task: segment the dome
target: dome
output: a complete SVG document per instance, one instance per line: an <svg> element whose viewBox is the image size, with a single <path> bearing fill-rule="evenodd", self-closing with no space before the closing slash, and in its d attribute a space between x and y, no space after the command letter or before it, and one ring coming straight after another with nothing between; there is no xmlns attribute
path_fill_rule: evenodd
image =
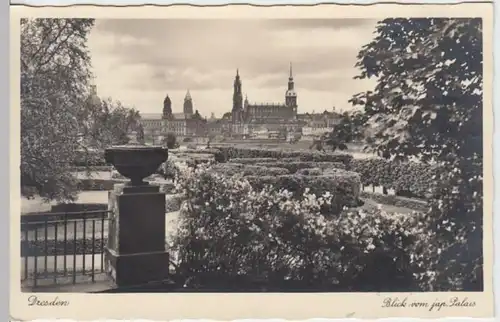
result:
<svg viewBox="0 0 500 322"><path fill-rule="evenodd" d="M286 96L289 97L289 96L293 97L297 96L296 92L293 90L287 90L286 92Z"/></svg>

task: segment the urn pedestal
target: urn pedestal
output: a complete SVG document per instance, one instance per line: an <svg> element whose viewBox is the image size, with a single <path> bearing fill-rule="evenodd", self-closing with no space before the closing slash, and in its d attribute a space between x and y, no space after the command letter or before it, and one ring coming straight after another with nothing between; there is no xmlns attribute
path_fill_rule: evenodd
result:
<svg viewBox="0 0 500 322"><path fill-rule="evenodd" d="M128 287L162 281L168 278L169 266L169 255L165 247L165 194L159 191L159 187L150 185L141 180L150 175L169 157L166 149L159 147L131 146L107 148L105 156L107 162L113 164L119 173L131 179L129 183L115 185L113 191L109 191L109 207L110 211L108 241L104 251L104 258L106 271L111 278L115 287Z"/></svg>

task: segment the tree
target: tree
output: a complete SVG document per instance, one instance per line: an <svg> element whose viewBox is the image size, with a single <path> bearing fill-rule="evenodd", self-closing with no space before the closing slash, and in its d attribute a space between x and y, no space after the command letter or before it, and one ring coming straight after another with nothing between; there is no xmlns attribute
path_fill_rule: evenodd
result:
<svg viewBox="0 0 500 322"><path fill-rule="evenodd" d="M206 148L209 149L210 147L211 142L215 140L216 137L215 134L209 134L208 137L208 139Z"/></svg>
<svg viewBox="0 0 500 322"><path fill-rule="evenodd" d="M137 127L137 141L142 144L145 144L145 135L143 126L140 123Z"/></svg>
<svg viewBox="0 0 500 322"><path fill-rule="evenodd" d="M332 131L324 134L321 138L323 145L329 146L333 151L337 150L347 150L348 148L347 143L350 143L362 137L362 126L364 121L364 117L358 111L350 112L345 112L341 115L339 123L336 125Z"/></svg>
<svg viewBox="0 0 500 322"><path fill-rule="evenodd" d="M177 139L175 134L171 132L167 133L164 139L164 144L166 144L167 148L170 149L174 149L178 147Z"/></svg>
<svg viewBox="0 0 500 322"><path fill-rule="evenodd" d="M112 100L111 97L103 100L98 100L97 107L93 106L94 113L91 136L92 138L92 145L101 150L109 146L127 144L129 141L128 133L131 131L135 131L139 134L143 129L141 131L142 126L140 123L140 113L134 109L123 106L121 102Z"/></svg>
<svg viewBox="0 0 500 322"><path fill-rule="evenodd" d="M126 119L128 128L128 130L133 131L140 132L142 128L142 126L140 122L141 116L140 117L140 112L136 110L133 108L129 108L127 113Z"/></svg>
<svg viewBox="0 0 500 322"><path fill-rule="evenodd" d="M314 137L313 141L309 147L309 149L315 150L323 152L325 152L324 147L324 142L322 138L317 139L315 138Z"/></svg>
<svg viewBox="0 0 500 322"><path fill-rule="evenodd" d="M28 198L38 194L47 199L70 200L75 197L77 181L72 175L70 169L77 152L88 152L88 148L83 144L87 139L89 122L86 122L93 112L88 110L88 102L91 76L90 69L90 58L87 48L88 35L94 24L94 19L21 19L21 51L20 55L21 67L21 193Z"/></svg>
<svg viewBox="0 0 500 322"><path fill-rule="evenodd" d="M424 266L435 273L430 275L420 274L421 282L426 284L429 290L482 290L482 148L482 54L482 30L481 19L422 18L418 19L387 19L378 23L374 40L361 48L356 66L362 71L357 78L377 78L377 86L372 90L354 95L351 102L364 108L366 126L372 139L369 146L383 157L401 161L416 156L423 162L434 162L440 165L444 171L436 178L438 195L431 203L429 227L431 238L421 244L419 257L427 261Z"/></svg>

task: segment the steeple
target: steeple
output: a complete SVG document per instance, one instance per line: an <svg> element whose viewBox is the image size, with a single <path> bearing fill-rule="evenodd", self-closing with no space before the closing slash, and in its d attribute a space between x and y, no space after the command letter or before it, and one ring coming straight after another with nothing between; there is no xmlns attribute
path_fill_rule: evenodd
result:
<svg viewBox="0 0 500 322"><path fill-rule="evenodd" d="M297 94L294 89L294 83L292 67L292 63L290 61L290 66L288 84L288 90L286 91L285 98L285 102L286 106L297 108Z"/></svg>
<svg viewBox="0 0 500 322"><path fill-rule="evenodd" d="M183 110L185 115L188 116L189 116L193 115L193 104L189 89L188 88L186 95L184 99Z"/></svg>
<svg viewBox="0 0 500 322"><path fill-rule="evenodd" d="M163 109L162 118L167 119L171 117L172 115L171 101L168 95L167 95L164 100L163 105Z"/></svg>
<svg viewBox="0 0 500 322"><path fill-rule="evenodd" d="M239 73L239 69L237 69L235 78L234 82L233 97L233 101L232 114L233 122L239 121L241 118L242 113L243 105L242 86Z"/></svg>

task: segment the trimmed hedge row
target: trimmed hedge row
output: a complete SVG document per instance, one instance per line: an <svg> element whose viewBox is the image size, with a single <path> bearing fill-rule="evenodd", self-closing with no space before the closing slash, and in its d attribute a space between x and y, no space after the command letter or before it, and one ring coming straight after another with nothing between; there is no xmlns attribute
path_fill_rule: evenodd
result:
<svg viewBox="0 0 500 322"><path fill-rule="evenodd" d="M182 150L172 151L171 153L176 155L179 154L187 154L185 153L192 154L215 154L221 151L218 149L200 149L202 150L196 149L185 149L187 150Z"/></svg>
<svg viewBox="0 0 500 322"><path fill-rule="evenodd" d="M433 194L436 184L436 176L439 172L439 167L422 163L408 162L396 162L378 158L372 158L370 159L353 159L349 164L348 169L360 174L362 184L366 186L371 185L376 186L380 186L397 191L408 191L417 196L425 198Z"/></svg>
<svg viewBox="0 0 500 322"><path fill-rule="evenodd" d="M125 179L97 179L91 178L93 179L84 179L80 180L79 187L80 190L85 191L101 191L112 190L114 186L114 184L123 183L127 182L129 180Z"/></svg>
<svg viewBox="0 0 500 322"><path fill-rule="evenodd" d="M226 175L230 176L238 174L244 176L274 176L290 174L288 170L284 168L274 167L260 166L244 164L232 163L227 163L225 164L217 164L212 167L212 170L222 173Z"/></svg>
<svg viewBox="0 0 500 322"><path fill-rule="evenodd" d="M298 170L310 168L318 168L323 170L328 169L341 169L345 171L346 167L344 163L336 162L312 162L296 161L294 162L268 162L256 163L255 166L270 167L274 167L283 168L287 169L290 173L296 173Z"/></svg>
<svg viewBox="0 0 500 322"><path fill-rule="evenodd" d="M423 198L428 198L433 193L436 182L435 177L440 169L436 166L413 162L397 162L379 158L361 159L354 159L350 154L338 154L324 153L313 151L285 151L277 149L261 149L238 147L218 147L219 153L215 155L218 162L229 162L261 165L261 163L266 163L278 160L285 163L302 162L335 162L342 163L346 166L347 170L359 173L361 177L362 184L366 186L371 185L380 186L400 192L406 191L416 196ZM280 162L277 166L282 167ZM337 164L336 168L341 168ZM312 168L317 166L308 166ZM287 169L293 168L288 166ZM292 169L291 172L297 171Z"/></svg>
<svg viewBox="0 0 500 322"><path fill-rule="evenodd" d="M110 171L114 168L112 166L108 165L101 165L99 166L92 166L92 171ZM88 170L88 167L82 166L75 166L73 169L73 171L79 172L83 172Z"/></svg>
<svg viewBox="0 0 500 322"><path fill-rule="evenodd" d="M129 181L128 179L95 179L84 179L80 180L79 189L83 191L106 191L113 190L115 184L121 184L125 183ZM172 183L161 183L152 181L150 183L151 185L160 186L160 190L168 192L174 187Z"/></svg>
<svg viewBox="0 0 500 322"><path fill-rule="evenodd" d="M192 153L194 154L188 153L180 153L175 155L178 158L183 158L200 159L214 159L214 154L206 153Z"/></svg>
<svg viewBox="0 0 500 322"><path fill-rule="evenodd" d="M385 195L378 193L361 192L360 197L373 200L381 204L389 205L406 208L421 212L425 212L428 211L429 207L425 201L396 196L394 195Z"/></svg>
<svg viewBox="0 0 500 322"><path fill-rule="evenodd" d="M225 160L225 161L236 158L275 158L279 159L288 158L297 158L301 161L330 162L341 162L347 165L353 158L352 155L346 154L341 154L325 153L314 151L285 151L278 149L260 149L250 148L228 147L219 147L220 152L216 155L216 159L220 162L225 162L220 160Z"/></svg>
<svg viewBox="0 0 500 322"><path fill-rule="evenodd" d="M293 174L289 175L265 176L247 176L246 178L255 189L259 190L264 188L265 186L270 185L278 190L282 189L286 189L294 194L298 199L302 196L306 189L317 196L321 196L326 193L329 193L335 197L331 205L339 208L336 210L341 210L343 206L355 207L359 205L360 186L361 186L359 174L348 171L340 170L334 173L318 176L309 176Z"/></svg>
<svg viewBox="0 0 500 322"><path fill-rule="evenodd" d="M234 158L229 160L230 163L247 164L253 164L267 162L278 162L278 159L276 158Z"/></svg>
<svg viewBox="0 0 500 322"><path fill-rule="evenodd" d="M297 175L314 176L318 176L323 174L323 170L319 168L302 168L304 169L299 169L296 173Z"/></svg>

